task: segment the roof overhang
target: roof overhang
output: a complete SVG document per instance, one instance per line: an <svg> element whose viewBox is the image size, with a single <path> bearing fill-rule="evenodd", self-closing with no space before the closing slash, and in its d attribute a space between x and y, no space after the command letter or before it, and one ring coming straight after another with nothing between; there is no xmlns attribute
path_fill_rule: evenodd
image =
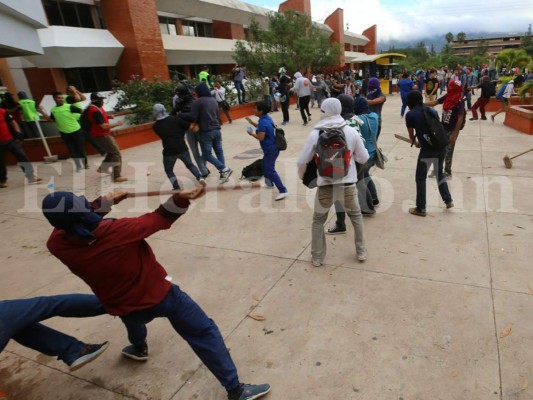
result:
<svg viewBox="0 0 533 400"><path fill-rule="evenodd" d="M58 26L52 26L45 29L38 29L39 38L44 51L44 55L30 56L24 58L35 66L41 68L65 68L88 67L107 67L116 65L124 47L108 30L81 28Z"/></svg>
<svg viewBox="0 0 533 400"><path fill-rule="evenodd" d="M399 53L385 53L381 54L373 55L368 55L360 56L346 62L362 63L377 62L380 64L385 65L392 63L392 59L400 57L401 58L406 58L407 56L403 54ZM387 62L387 60L388 59L391 61ZM382 60L382 62L378 61Z"/></svg>
<svg viewBox="0 0 533 400"><path fill-rule="evenodd" d="M28 2L11 0L0 0L0 25L1 29L0 40L0 57L14 57L35 54L42 54L43 50L40 44L37 29L46 26L46 19L42 7L36 6L32 3Z"/></svg>
<svg viewBox="0 0 533 400"><path fill-rule="evenodd" d="M233 58L235 45L237 41L232 39L222 39L173 35L162 35L163 42L163 46L165 50L168 65L187 65L210 64L231 64L235 62Z"/></svg>
<svg viewBox="0 0 533 400"><path fill-rule="evenodd" d="M363 46L369 43L370 41L366 36L352 32L348 31L344 31L344 39L345 43L352 45L361 46Z"/></svg>
<svg viewBox="0 0 533 400"><path fill-rule="evenodd" d="M181 15L185 18L191 18L200 15L204 18L228 22L243 25L249 25L252 18L258 21L261 26L268 27L268 15L274 11L239 1L240 0L156 0L157 11Z"/></svg>

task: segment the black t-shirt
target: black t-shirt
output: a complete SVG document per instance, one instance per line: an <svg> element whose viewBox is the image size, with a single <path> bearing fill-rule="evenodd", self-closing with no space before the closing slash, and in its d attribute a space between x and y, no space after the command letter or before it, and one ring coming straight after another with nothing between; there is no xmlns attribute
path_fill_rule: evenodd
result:
<svg viewBox="0 0 533 400"><path fill-rule="evenodd" d="M437 88L438 86L438 80L435 76L435 78L427 78L425 82L426 86L426 94L429 96L436 86ZM436 93L437 92L433 93L436 94Z"/></svg>
<svg viewBox="0 0 533 400"><path fill-rule="evenodd" d="M161 138L163 146L163 156L169 156L176 155L189 151L184 138L186 131L191 123L177 116L169 116L165 118L157 121L153 124L153 129L157 135Z"/></svg>
<svg viewBox="0 0 533 400"><path fill-rule="evenodd" d="M483 81L479 86L479 88L481 88L481 97L485 98L489 98L495 95L495 88L493 83L489 81Z"/></svg>

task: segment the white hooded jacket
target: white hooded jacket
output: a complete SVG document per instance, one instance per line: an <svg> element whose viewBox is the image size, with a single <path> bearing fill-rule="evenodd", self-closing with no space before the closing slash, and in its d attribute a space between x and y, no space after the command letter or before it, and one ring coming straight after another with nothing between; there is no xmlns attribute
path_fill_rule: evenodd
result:
<svg viewBox="0 0 533 400"><path fill-rule="evenodd" d="M352 151L352 155L348 172L346 176L340 179L325 177L318 175L317 180L317 185L322 186L336 184L348 184L357 182L357 172L355 162L363 164L369 159L369 155L357 130L349 126L340 114L342 109L340 101L335 98L329 98L324 100L320 108L322 115L322 119L318 122L310 133L305 143L301 154L297 162L298 172L300 178L302 179L306 170L308 162L313 159L320 130L325 128L342 127L344 133L346 138L348 149Z"/></svg>

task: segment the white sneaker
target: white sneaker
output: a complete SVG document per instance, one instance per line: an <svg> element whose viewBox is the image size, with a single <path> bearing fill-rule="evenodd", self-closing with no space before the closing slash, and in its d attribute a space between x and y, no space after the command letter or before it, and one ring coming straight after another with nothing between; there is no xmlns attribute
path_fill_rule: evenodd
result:
<svg viewBox="0 0 533 400"><path fill-rule="evenodd" d="M366 251L360 254L357 254L357 258L359 262L363 262L367 260L367 253Z"/></svg>
<svg viewBox="0 0 533 400"><path fill-rule="evenodd" d="M206 187L207 184L206 183L205 179L203 178L199 179L198 181L201 186Z"/></svg>
<svg viewBox="0 0 533 400"><path fill-rule="evenodd" d="M284 199L288 197L288 192L283 192L285 193L280 193L275 197L275 201L279 201Z"/></svg>
<svg viewBox="0 0 533 400"><path fill-rule="evenodd" d="M220 173L220 178L219 183L226 183L229 179L230 175L232 174L233 170L229 168L227 168Z"/></svg>
<svg viewBox="0 0 533 400"><path fill-rule="evenodd" d="M322 266L322 262L318 261L319 260L312 259L312 264L314 267L318 267Z"/></svg>

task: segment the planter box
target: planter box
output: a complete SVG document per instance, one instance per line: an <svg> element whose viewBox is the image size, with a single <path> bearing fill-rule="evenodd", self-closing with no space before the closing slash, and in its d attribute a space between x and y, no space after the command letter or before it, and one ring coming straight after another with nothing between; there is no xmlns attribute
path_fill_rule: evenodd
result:
<svg viewBox="0 0 533 400"><path fill-rule="evenodd" d="M127 127L123 129L116 130L115 139L121 149L125 149L160 140L158 136L153 132L152 128L153 122L145 124ZM43 161L46 152L41 139L28 139L23 142L23 148L30 161L35 162L39 162ZM69 153L60 136L46 137L52 155L57 155L61 159L65 159L69 158ZM253 115L256 102L251 102L234 106L230 110L230 114L233 120ZM12 154L7 152L6 165L15 165L16 161ZM97 154L96 150L86 142L86 151L87 155ZM296 97L292 96L290 100L291 105L296 103ZM221 116L223 122L228 122L223 112Z"/></svg>
<svg viewBox="0 0 533 400"><path fill-rule="evenodd" d="M504 123L505 125L530 135L533 135L533 105L522 105L520 106L511 106L507 111L505 117Z"/></svg>
<svg viewBox="0 0 533 400"><path fill-rule="evenodd" d="M149 123L141 125L133 126L122 129L116 130L116 134L115 139L121 149L125 149L137 146L159 140L159 137L155 134L151 128L154 123ZM46 152L41 139L31 139L23 141L23 148L30 161L35 162L39 162L43 161ZM61 137L57 136L55 137L47 137L46 139L51 151L52 155L58 155L60 159L64 159L69 158L69 153ZM17 160L8 152L6 162L9 165L15 165ZM97 154L96 150L86 142L86 149L87 155Z"/></svg>
<svg viewBox="0 0 533 400"><path fill-rule="evenodd" d="M492 96L488 103L485 107L486 112L494 112L498 111L501 107L503 103ZM513 96L510 98L509 105L511 106L528 105L529 103L530 102L525 103L520 100L518 96Z"/></svg>

